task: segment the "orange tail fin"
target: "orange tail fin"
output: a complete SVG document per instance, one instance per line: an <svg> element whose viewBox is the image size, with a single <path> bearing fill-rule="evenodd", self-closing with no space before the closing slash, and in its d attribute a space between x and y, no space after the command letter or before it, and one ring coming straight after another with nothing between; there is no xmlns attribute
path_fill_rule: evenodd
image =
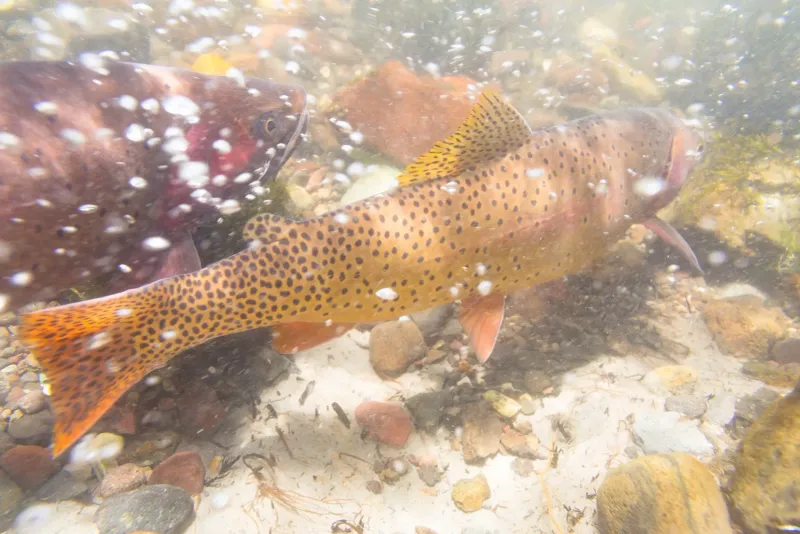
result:
<svg viewBox="0 0 800 534"><path fill-rule="evenodd" d="M55 419L53 454L57 458L78 439L130 388L151 371L162 366L182 348L170 342L149 335L158 327L157 302L150 293L152 286L141 288L102 298L38 311L21 316L20 338L29 346L51 385L51 403Z"/></svg>

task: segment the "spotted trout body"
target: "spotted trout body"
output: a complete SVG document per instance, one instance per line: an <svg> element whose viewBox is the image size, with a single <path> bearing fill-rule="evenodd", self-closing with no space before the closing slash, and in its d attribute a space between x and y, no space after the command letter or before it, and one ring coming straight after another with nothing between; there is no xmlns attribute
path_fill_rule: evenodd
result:
<svg viewBox="0 0 800 534"><path fill-rule="evenodd" d="M220 336L268 325L274 326L273 343L282 352L298 351L340 334L357 323L387 320L453 301L462 301L461 319L483 361L491 353L502 321L504 296L508 293L571 274L604 255L633 223L648 220L674 197L691 167L685 151L694 149L695 138L676 117L660 109L630 109L587 118L532 133L518 114L494 94L484 94L464 126L405 170L398 189L310 220L294 222L277 217L257 216L246 225L245 236L252 245L245 251L192 274L178 276L117 295L24 315L21 335L33 348L53 386L52 402L56 416L55 454L60 454L95 422L128 388L181 351ZM659 180L663 189L652 195L635 195L638 179Z"/></svg>

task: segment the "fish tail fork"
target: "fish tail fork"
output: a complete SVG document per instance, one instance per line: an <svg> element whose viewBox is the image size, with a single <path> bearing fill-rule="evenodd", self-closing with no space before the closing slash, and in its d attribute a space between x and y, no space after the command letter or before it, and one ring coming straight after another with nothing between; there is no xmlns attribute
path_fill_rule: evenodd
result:
<svg viewBox="0 0 800 534"><path fill-rule="evenodd" d="M50 401L55 418L53 445L53 456L58 457L76 441L131 387L153 370L164 365L175 351L165 350L156 357L139 356L141 323L135 318L146 309L147 297L141 288L107 297L39 311L21 316L21 338L30 348L49 382L51 391Z"/></svg>

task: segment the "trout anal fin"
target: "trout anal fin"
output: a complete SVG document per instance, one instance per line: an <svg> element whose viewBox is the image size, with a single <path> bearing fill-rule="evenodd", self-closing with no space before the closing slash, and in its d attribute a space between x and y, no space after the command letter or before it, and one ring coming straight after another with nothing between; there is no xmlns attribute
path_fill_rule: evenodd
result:
<svg viewBox="0 0 800 534"><path fill-rule="evenodd" d="M485 91L481 95L467 118L453 134L436 144L427 152L408 165L398 179L400 188L415 183L441 178L454 177L471 167L477 167L503 157L519 148L530 138L531 130L524 118L495 91Z"/></svg>
<svg viewBox="0 0 800 534"><path fill-rule="evenodd" d="M339 337L354 327L356 325L347 323L333 324L301 322L279 324L272 327L272 346L274 350L282 354L291 354L312 348Z"/></svg>
<svg viewBox="0 0 800 534"><path fill-rule="evenodd" d="M468 334L475 349L477 358L482 362L488 360L495 346L504 319L505 295L498 293L492 293L486 296L471 298L463 303L459 318L459 322Z"/></svg>

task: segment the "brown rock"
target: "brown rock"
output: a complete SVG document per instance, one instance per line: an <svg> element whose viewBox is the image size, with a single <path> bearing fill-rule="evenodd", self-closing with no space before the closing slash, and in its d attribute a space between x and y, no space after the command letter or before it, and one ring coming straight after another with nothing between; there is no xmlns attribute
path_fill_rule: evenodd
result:
<svg viewBox="0 0 800 534"><path fill-rule="evenodd" d="M675 533L698 534L728 534L732 533L725 502L714 477L703 464L690 455L681 453L673 453L647 456L636 459L610 472L597 492L598 526L601 534L630 534L634 533L667 534Z"/></svg>
<svg viewBox="0 0 800 534"><path fill-rule="evenodd" d="M779 308L765 308L759 298L750 296L737 297L710 301L705 307L703 312L706 323L713 337L720 349L729 354L739 357L757 359L767 359L770 345L784 336L789 321Z"/></svg>
<svg viewBox="0 0 800 534"><path fill-rule="evenodd" d="M474 512L481 509L484 501L490 497L491 491L485 476L482 474L472 478L460 480L454 484L452 492L452 498L457 507L465 512Z"/></svg>
<svg viewBox="0 0 800 534"><path fill-rule="evenodd" d="M180 423L185 432L192 435L201 434L206 437L214 432L223 419L227 412L225 405L220 400L216 392L203 382L195 382L180 396L177 403Z"/></svg>
<svg viewBox="0 0 800 534"><path fill-rule="evenodd" d="M182 451L174 454L157 466L153 471L148 482L149 485L160 484L167 484L182 488L191 495L199 495L204 490L205 467L202 459L196 451Z"/></svg>
<svg viewBox="0 0 800 534"><path fill-rule="evenodd" d="M360 404L355 411L355 418L359 425L368 433L368 437L382 443L399 447L405 445L412 431L412 423L411 418L401 405L397 404L372 401L367 401Z"/></svg>
<svg viewBox="0 0 800 534"><path fill-rule="evenodd" d="M404 166L429 149L438 141L452 134L467 117L475 101L468 99L469 91L467 86L476 83L469 78L458 76L449 76L438 78L417 75L397 61L390 61L382 66L373 74L340 91L334 98L335 104L343 113L346 120L357 130L364 134L364 142Z"/></svg>
<svg viewBox="0 0 800 534"><path fill-rule="evenodd" d="M497 414L487 402L477 402L469 405L465 408L463 418L464 423L461 443L465 462L475 462L494 455L500 451L502 434L506 424Z"/></svg>
<svg viewBox="0 0 800 534"><path fill-rule="evenodd" d="M59 466L53 461L49 450L43 447L34 445L21 445L8 450L0 459L0 467L25 491L33 489L41 485L59 470Z"/></svg>
<svg viewBox="0 0 800 534"><path fill-rule="evenodd" d="M370 335L370 362L379 376L395 377L403 374L410 364L425 356L427 350L422 333L419 328L413 321L406 320L382 323L373 328Z"/></svg>
<svg viewBox="0 0 800 534"><path fill-rule="evenodd" d="M34 414L43 410L47 405L46 397L39 389L34 391L31 391L25 394L17 400L17 407L26 414Z"/></svg>
<svg viewBox="0 0 800 534"><path fill-rule="evenodd" d="M501 442L504 448L512 455L523 458L535 459L539 457L537 450L539 444L537 439L534 435L526 436L519 432L513 429L505 428L501 437Z"/></svg>
<svg viewBox="0 0 800 534"><path fill-rule="evenodd" d="M800 363L790 363L781 365L777 365L773 362L745 362L742 368L742 372L747 375L754 377L769 385L780 388L792 388L800 379Z"/></svg>
<svg viewBox="0 0 800 534"><path fill-rule="evenodd" d="M781 524L799 526L800 510L800 430L800 388L796 388L793 392L771 404L747 431L739 446L735 460L735 469L729 492L734 518L745 527L745 531L754 534L768 534L784 530L777 527Z"/></svg>
<svg viewBox="0 0 800 534"><path fill-rule="evenodd" d="M105 499L115 494L130 491L139 487L147 483L149 469L143 468L131 463L127 463L110 469L94 492L95 497L101 499Z"/></svg>

